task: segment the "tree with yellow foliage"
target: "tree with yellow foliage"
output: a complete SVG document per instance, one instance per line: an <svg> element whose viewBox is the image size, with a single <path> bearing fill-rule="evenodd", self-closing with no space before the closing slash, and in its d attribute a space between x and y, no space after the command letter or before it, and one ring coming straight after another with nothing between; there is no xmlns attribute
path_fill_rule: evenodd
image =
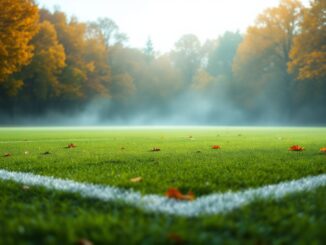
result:
<svg viewBox="0 0 326 245"><path fill-rule="evenodd" d="M289 53L292 47L292 43L300 22L302 14L302 6L299 0L281 0L280 5L277 7L267 9L258 17L254 26L249 27L245 36L244 40L240 45L233 64L233 71L238 83L239 91L241 91L240 99L242 104L248 108L258 107L262 104L258 102L256 98L270 96L274 101L276 105L280 101L280 105L286 103L289 98L290 88L293 78L287 72L287 64L289 60Z"/></svg>
<svg viewBox="0 0 326 245"><path fill-rule="evenodd" d="M8 76L15 72L20 70L23 66L29 63L33 54L33 48L29 42L37 31L38 19L38 9L33 0L1 0L0 3L0 83L4 82Z"/></svg>
<svg viewBox="0 0 326 245"><path fill-rule="evenodd" d="M295 37L293 46L290 53L291 60L288 65L289 72L294 73L299 80L312 79L326 79L326 9L326 0L314 0L312 4L311 8L306 9L304 13L304 18L301 27L300 33Z"/></svg>
<svg viewBox="0 0 326 245"><path fill-rule="evenodd" d="M49 21L45 21L40 24L39 32L34 37L31 42L34 47L34 55L30 64L24 68L21 74L22 79L24 79L25 86L25 93L29 96L34 98L32 99L40 102L60 95L62 89L62 85L59 80L58 77L65 66L65 54L64 47L59 42L55 28Z"/></svg>

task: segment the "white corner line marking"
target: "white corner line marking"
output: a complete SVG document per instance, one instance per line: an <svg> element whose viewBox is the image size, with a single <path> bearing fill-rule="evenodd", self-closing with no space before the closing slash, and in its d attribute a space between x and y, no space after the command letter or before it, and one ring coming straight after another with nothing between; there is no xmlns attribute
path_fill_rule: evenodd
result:
<svg viewBox="0 0 326 245"><path fill-rule="evenodd" d="M155 212L173 215L191 217L206 215L223 214L248 204L256 200L271 199L278 199L284 197L289 194L306 191L310 191L316 188L326 185L326 174L315 176L311 176L296 180L269 185L258 188L250 188L244 191L220 193L216 193L200 197L193 201L189 202L173 200L159 195L143 195L139 192L115 187L77 182L69 180L26 173L9 171L0 169L0 180L12 181L23 184L43 187L47 189L79 194L84 197L113 202L118 201L141 209L150 212Z"/></svg>

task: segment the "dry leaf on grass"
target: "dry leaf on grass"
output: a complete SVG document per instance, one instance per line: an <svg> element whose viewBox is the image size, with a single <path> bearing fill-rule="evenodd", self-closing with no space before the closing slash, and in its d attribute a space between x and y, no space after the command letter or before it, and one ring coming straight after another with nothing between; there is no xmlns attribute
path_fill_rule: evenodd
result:
<svg viewBox="0 0 326 245"><path fill-rule="evenodd" d="M94 244L90 241L86 239L81 239L75 244L80 245L92 245Z"/></svg>
<svg viewBox="0 0 326 245"><path fill-rule="evenodd" d="M72 143L68 144L69 145L65 148L71 149L72 148L76 148L77 146L75 144Z"/></svg>
<svg viewBox="0 0 326 245"><path fill-rule="evenodd" d="M4 157L8 157L12 156L11 153L6 153L5 152Z"/></svg>
<svg viewBox="0 0 326 245"><path fill-rule="evenodd" d="M326 153L326 147L322 147L324 148L320 148L320 152L322 153Z"/></svg>
<svg viewBox="0 0 326 245"><path fill-rule="evenodd" d="M304 149L304 147L298 145L294 145L292 146L287 150L292 151L303 151Z"/></svg>
<svg viewBox="0 0 326 245"><path fill-rule="evenodd" d="M214 145L210 148L215 149L221 149L221 146L217 145Z"/></svg>
<svg viewBox="0 0 326 245"><path fill-rule="evenodd" d="M141 177L133 177L135 178L131 178L130 181L131 182L136 183L144 181L143 180L143 178Z"/></svg>
<svg viewBox="0 0 326 245"><path fill-rule="evenodd" d="M153 147L151 151L153 152L157 152L162 150L161 149L156 147Z"/></svg>
<svg viewBox="0 0 326 245"><path fill-rule="evenodd" d="M183 194L176 188L169 188L165 194L168 198L179 200L187 201L191 201L195 199L195 194L190 191L189 190L188 194Z"/></svg>

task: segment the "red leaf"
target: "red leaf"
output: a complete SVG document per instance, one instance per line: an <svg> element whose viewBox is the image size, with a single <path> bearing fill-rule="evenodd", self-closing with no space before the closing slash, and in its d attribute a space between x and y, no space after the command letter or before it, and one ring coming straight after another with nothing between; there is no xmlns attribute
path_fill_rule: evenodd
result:
<svg viewBox="0 0 326 245"><path fill-rule="evenodd" d="M217 145L214 145L210 148L215 149L221 149L221 146Z"/></svg>
<svg viewBox="0 0 326 245"><path fill-rule="evenodd" d="M168 198L174 199L178 200L191 201L195 199L195 194L190 191L189 190L188 194L183 194L176 188L169 188L165 194Z"/></svg>
<svg viewBox="0 0 326 245"><path fill-rule="evenodd" d="M305 148L298 145L294 145L292 146L287 150L292 151L303 151L304 149Z"/></svg>

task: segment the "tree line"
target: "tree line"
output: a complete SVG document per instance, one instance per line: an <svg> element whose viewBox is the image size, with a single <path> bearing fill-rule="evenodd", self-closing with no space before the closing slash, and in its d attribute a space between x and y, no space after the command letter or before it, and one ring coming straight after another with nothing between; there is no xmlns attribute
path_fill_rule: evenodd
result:
<svg viewBox="0 0 326 245"><path fill-rule="evenodd" d="M128 118L151 111L168 117L172 108L182 100L192 96L208 99L210 104L220 108L226 104L235 110L241 111L243 119L248 122L268 117L275 117L301 123L326 123L326 4L326 0L312 0L309 7L304 7L299 0L281 0L279 6L267 9L257 17L256 21L244 34L237 32L227 32L215 39L201 43L196 35L190 34L184 35L176 42L173 50L165 55L156 52L150 38L143 49L130 48L126 45L128 38L111 19L101 18L93 22L82 22L58 10L52 12L46 9L41 9L31 0L0 0L0 122L13 122L21 116L42 116L51 111L65 115L82 111L94 101L102 104L102 116L106 118ZM213 123L223 116L222 112L211 107L208 120ZM189 99L189 108L196 102Z"/></svg>

